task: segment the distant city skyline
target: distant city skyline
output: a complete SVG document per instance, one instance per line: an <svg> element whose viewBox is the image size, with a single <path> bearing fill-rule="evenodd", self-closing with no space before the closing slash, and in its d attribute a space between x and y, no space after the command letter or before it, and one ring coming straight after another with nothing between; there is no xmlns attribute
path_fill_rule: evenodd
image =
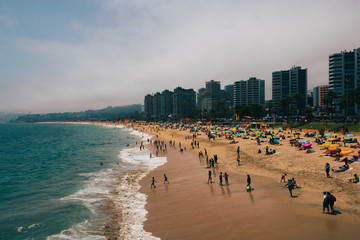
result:
<svg viewBox="0 0 360 240"><path fill-rule="evenodd" d="M29 1L25 0L0 2L0 112L44 113L51 112L79 111L89 109L99 109L110 105L115 106L143 103L145 95L165 89L173 89L179 86L196 90L203 87L204 83L213 79L221 82L223 86L254 77L265 80L266 99L271 99L272 91L272 72L297 66L308 69L308 90L320 85L329 85L329 55L343 51L351 51L360 47L360 32L357 24L360 20L360 0L324 0L314 1L306 0L299 2L282 0L230 1L201 0L197 1L162 1L154 0L144 1L106 0L102 1L82 0L59 0L53 1L39 0Z"/></svg>

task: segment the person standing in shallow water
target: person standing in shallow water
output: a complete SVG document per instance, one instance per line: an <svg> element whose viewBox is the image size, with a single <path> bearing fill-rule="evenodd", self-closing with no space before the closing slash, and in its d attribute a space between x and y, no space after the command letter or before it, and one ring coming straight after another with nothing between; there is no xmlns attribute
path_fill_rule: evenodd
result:
<svg viewBox="0 0 360 240"><path fill-rule="evenodd" d="M155 184L156 182L155 178L153 176L152 179L151 188L154 188L152 187L156 188Z"/></svg>

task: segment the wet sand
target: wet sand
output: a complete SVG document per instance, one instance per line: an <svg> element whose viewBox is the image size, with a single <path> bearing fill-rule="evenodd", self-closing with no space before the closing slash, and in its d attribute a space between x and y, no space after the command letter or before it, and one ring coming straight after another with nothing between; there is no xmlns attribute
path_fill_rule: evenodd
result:
<svg viewBox="0 0 360 240"><path fill-rule="evenodd" d="M218 173L227 167L223 167L220 159L219 169L215 170L216 177L213 175L213 184L207 184L208 169L193 152L187 151L181 154L177 146L176 149L169 148L168 163L156 169L141 181L141 192L148 194L146 208L149 212L145 224L145 230L162 239L355 239L359 238L357 229L358 219L350 214L340 214L336 215L322 214L322 194L313 194L314 200L318 204L309 204L302 199L304 194L302 189L294 189L295 198L290 198L288 190L283 187L284 183L279 183L269 178L258 175L252 175L252 186L254 190L250 193L246 192L246 175L243 171L235 174L229 171L229 186L219 186ZM153 175L157 181L157 189L149 188ZM163 184L163 176L165 172L171 184Z"/></svg>

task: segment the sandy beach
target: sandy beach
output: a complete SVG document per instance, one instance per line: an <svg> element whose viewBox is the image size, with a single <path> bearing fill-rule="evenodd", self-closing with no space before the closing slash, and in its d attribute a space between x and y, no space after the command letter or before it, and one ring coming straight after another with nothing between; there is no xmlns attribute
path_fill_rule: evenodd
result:
<svg viewBox="0 0 360 240"><path fill-rule="evenodd" d="M204 134L197 136L196 141L200 141L200 148L191 149L190 143L193 139L184 139L192 135L188 130L184 131L132 125L134 129L143 130L158 139L166 141L172 140L176 142L176 148L169 147L166 156L169 162L153 171L141 181L141 192L148 195L146 208L149 212L145 224L145 230L162 239L290 239L358 239L356 226L360 223L358 201L359 185L348 183L348 179L359 170L359 164L352 164L350 171L342 173L331 173L332 178L326 178L324 167L326 162L330 163L331 167L337 168L342 163L334 163L334 158L326 157L320 147L314 144L315 153L307 154L303 151L298 151L290 145L287 139L283 141L277 146L273 146L277 153L272 155L264 155L266 142L259 146L251 139L235 139L240 142L236 144L229 144L229 140L222 138L209 141ZM206 148L209 156L217 154L219 158L219 163L213 174L213 184L207 184L207 175L209 170L204 162L199 160L197 153ZM337 200L335 204L336 214L322 214L322 191L329 191L336 196ZM290 178L295 178L299 187L294 190L295 198L290 198L288 190L284 187L284 183L279 183L280 177L285 170ZM230 175L229 186L220 186L218 176L220 172L226 172ZM254 190L250 193L246 192L246 174L250 174L252 178L252 186ZM237 166L236 157L236 147L240 145L241 165ZM151 179L153 175L157 181L158 188L150 189ZM169 178L170 184L163 184L163 176L165 172ZM179 142L188 149L181 154L178 146ZM258 149L262 149L262 154L258 154ZM150 150L155 150L149 145Z"/></svg>

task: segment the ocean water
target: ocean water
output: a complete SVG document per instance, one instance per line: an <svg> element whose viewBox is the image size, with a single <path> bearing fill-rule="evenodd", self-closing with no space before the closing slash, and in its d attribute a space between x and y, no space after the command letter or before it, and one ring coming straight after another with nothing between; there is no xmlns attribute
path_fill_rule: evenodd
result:
<svg viewBox="0 0 360 240"><path fill-rule="evenodd" d="M107 126L87 124L0 124L0 239L103 239L120 237L122 239L154 239L151 234L144 231L143 226L147 213L144 207L146 202L146 196L138 191L140 187L138 183L150 170L166 162L166 158L149 158L148 150L140 151L136 142L145 142L150 136L129 129L113 126Z"/></svg>

